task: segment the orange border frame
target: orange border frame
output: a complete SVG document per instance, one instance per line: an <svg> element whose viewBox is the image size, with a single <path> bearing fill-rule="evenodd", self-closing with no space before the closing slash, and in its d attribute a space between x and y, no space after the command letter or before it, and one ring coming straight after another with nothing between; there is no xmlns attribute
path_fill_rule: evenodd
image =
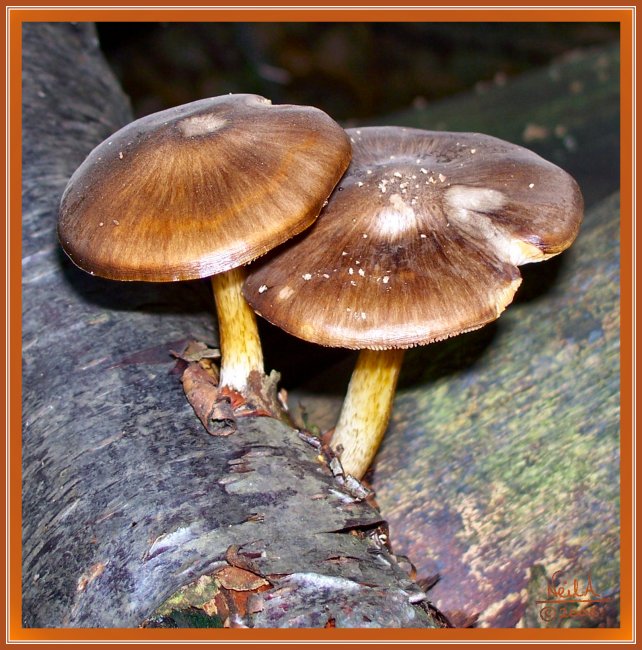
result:
<svg viewBox="0 0 642 650"><path fill-rule="evenodd" d="M8 585L5 627L7 643L79 641L187 643L191 641L229 642L294 641L421 641L426 642L479 641L602 641L629 642L634 639L635 619L633 592L634 551L633 547L634 423L634 274L635 235L634 220L634 115L636 7L632 5L614 8L586 5L573 7L485 7L477 5L465 7L305 7L202 7L178 8L149 6L132 8L88 7L5 7L6 105L8 112L6 169L8 206L5 250L10 251L7 267L5 339L8 365L5 377L7 405L7 448L9 455L3 474L6 486L10 490L7 561L5 568L14 567L4 581ZM21 28L24 21L164 21L185 22L210 21L364 21L371 22L394 20L399 22L430 21L573 22L604 21L619 22L621 31L621 242L632 242L621 250L621 571L621 628L611 629L451 629L429 630L407 629L245 630L217 629L213 640L213 630L181 629L42 629L21 627L21 359L19 355L21 335L21 129Z"/></svg>

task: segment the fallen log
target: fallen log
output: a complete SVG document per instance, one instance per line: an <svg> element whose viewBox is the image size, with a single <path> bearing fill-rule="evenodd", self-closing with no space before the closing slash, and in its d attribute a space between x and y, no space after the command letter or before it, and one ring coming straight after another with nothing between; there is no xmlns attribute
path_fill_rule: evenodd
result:
<svg viewBox="0 0 642 650"><path fill-rule="evenodd" d="M23 149L24 153L23 278L23 621L25 627L117 627L194 625L256 627L392 626L435 627L446 624L428 602L424 590L408 576L408 566L389 553L382 516L361 497L343 489L317 451L291 427L271 417L239 417L237 432L227 437L209 436L184 397L179 361L172 354L194 339L216 345L215 321L207 285L198 281L175 284L116 283L91 277L74 267L62 254L56 239L57 208L67 179L91 148L131 118L126 99L103 60L92 27L85 24L26 23L24 27ZM194 586L208 584L207 602L194 596Z"/></svg>

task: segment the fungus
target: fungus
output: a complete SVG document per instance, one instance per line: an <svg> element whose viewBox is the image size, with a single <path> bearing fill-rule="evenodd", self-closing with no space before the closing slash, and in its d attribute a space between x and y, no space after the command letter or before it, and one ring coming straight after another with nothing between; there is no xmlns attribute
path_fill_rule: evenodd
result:
<svg viewBox="0 0 642 650"><path fill-rule="evenodd" d="M244 286L244 296L257 313L293 335L319 344L361 350L331 442L347 473L361 478L373 459L386 428L405 349L468 332L496 319L511 301L522 279L517 265L539 261L562 252L575 240L582 217L583 201L577 184L567 173L528 150L486 135L427 131L394 127L373 127L347 131L353 142L353 161L316 222L304 235L252 269ZM439 179L421 183L405 196L398 191L399 182L414 177ZM348 274L358 259L365 274ZM306 272L313 274L308 282L298 280ZM290 289L286 298L281 295L284 285Z"/></svg>
<svg viewBox="0 0 642 650"><path fill-rule="evenodd" d="M350 144L344 131L327 115L314 107L276 105L256 95L229 95L201 100L146 116L128 125L97 146L71 177L61 201L58 231L63 248L74 263L89 273L116 280L165 282L210 277L218 314L222 360L220 384L242 392L252 371L263 373L263 358L254 314L242 297L241 288L245 275L244 265L310 226L350 161Z"/></svg>

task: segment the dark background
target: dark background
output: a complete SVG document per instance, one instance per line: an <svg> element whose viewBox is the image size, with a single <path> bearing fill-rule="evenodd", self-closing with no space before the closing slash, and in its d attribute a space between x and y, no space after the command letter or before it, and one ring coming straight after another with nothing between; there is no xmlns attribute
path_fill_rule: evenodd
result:
<svg viewBox="0 0 642 650"><path fill-rule="evenodd" d="M228 93L247 92L264 95L276 103L312 104L328 112L332 117L348 125L413 106L419 109L431 101L474 88L482 91L485 83L502 83L506 78L545 64L573 50L611 42L619 37L618 23L98 23L99 37L108 59L131 98L137 116L201 98Z"/></svg>

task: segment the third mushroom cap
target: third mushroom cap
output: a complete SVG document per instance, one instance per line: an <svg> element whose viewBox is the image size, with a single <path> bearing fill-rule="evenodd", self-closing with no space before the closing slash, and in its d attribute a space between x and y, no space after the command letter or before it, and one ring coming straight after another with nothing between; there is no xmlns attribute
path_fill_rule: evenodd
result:
<svg viewBox="0 0 642 650"><path fill-rule="evenodd" d="M425 344L480 327L498 317L511 300L521 281L518 265L542 260L564 251L577 236L584 206L577 183L564 171L525 148L482 134L437 132L397 127L371 127L347 130L353 145L353 161L314 226L303 236L254 269L245 284L244 295L259 314L290 333L318 344L364 350L395 350ZM345 446L353 444L344 418L350 394L331 444L343 450L342 460L352 474L362 475L372 458L353 463ZM358 363L381 371L380 361L394 387L402 354L364 354ZM391 405L382 405L386 423Z"/></svg>

